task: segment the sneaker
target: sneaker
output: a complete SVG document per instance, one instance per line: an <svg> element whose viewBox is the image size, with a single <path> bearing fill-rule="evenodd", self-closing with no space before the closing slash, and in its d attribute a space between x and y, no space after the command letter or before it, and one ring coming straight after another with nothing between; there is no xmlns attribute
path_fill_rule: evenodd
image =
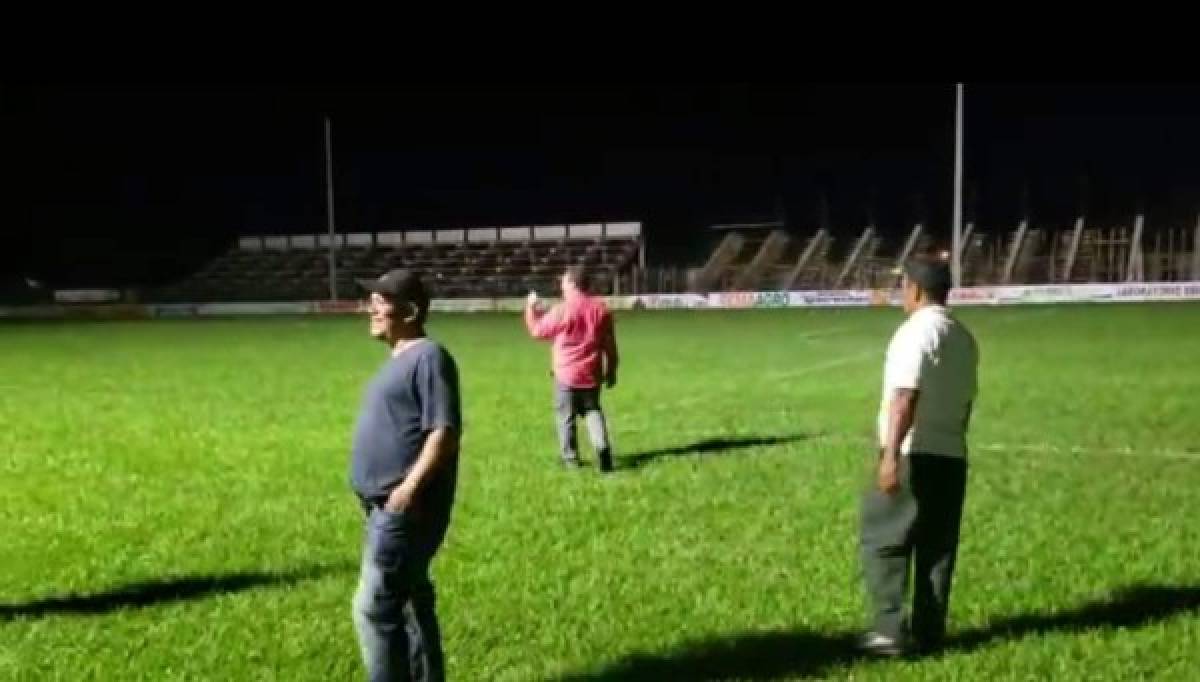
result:
<svg viewBox="0 0 1200 682"><path fill-rule="evenodd" d="M929 638L925 639L914 639L909 646L910 651L913 655L922 657L935 655L942 651L945 645L943 638Z"/></svg>
<svg viewBox="0 0 1200 682"><path fill-rule="evenodd" d="M858 650L872 655L886 657L896 657L904 654L904 648L901 642L896 638L891 637L875 632L868 632L859 639L858 646Z"/></svg>
<svg viewBox="0 0 1200 682"><path fill-rule="evenodd" d="M611 450L605 449L597 453L598 468L601 473L610 473L614 471L613 458L612 460Z"/></svg>

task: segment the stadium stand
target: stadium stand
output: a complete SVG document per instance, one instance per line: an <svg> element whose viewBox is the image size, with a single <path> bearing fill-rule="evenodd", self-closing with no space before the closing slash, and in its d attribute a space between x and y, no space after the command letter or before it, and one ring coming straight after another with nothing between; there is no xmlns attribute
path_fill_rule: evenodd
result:
<svg viewBox="0 0 1200 682"><path fill-rule="evenodd" d="M782 223L734 224L712 232L710 256L698 267L646 267L641 223L606 223L579 225L505 227L342 234L336 236L337 289L342 300L357 296L354 278L373 277L392 267L406 267L422 272L439 298L489 298L522 296L531 289L551 295L557 290L556 279L567 265L582 263L591 266L599 294L890 288L895 285L894 268L909 254L946 254L949 247L943 230L936 235L918 224L903 238L884 238L872 228L835 240L829 229L806 233L788 230ZM963 227L962 282L967 286L1136 281L1162 282L1200 280L1200 226L1143 233L1140 219L1128 226L1086 226L1083 218L1057 229L1020 222L1014 229L985 233L969 223ZM329 235L246 237L197 271L171 284L139 292L143 302L170 303L325 300L329 298ZM4 299L17 303L47 300L50 292L35 292L22 281L7 286Z"/></svg>
<svg viewBox="0 0 1200 682"><path fill-rule="evenodd" d="M640 223L603 224L434 230L339 235L336 249L338 290L343 298L354 298L356 278L372 278L391 268L405 267L423 274L437 298L521 296L532 289L548 293L557 292L557 279L568 265L586 264L593 273L598 293L613 293L618 278L641 264L644 258ZM147 299L158 302L259 301L319 300L329 298L329 236L300 235L296 236L242 238L238 244L186 278L148 293Z"/></svg>
<svg viewBox="0 0 1200 682"><path fill-rule="evenodd" d="M1080 218L1073 227L1057 230L1020 223L1015 230L988 235L980 232L970 223L964 226L961 251L963 285L969 286L1138 281L1165 282L1200 278L1200 256L1195 242L1200 241L1200 229L1165 229L1143 235L1138 220L1133 227L1086 228ZM888 288L895 284L894 270L907 256L920 254L947 256L950 246L946 237L936 238L919 224L902 240L886 241L869 226L851 240L843 240L844 251L838 258L833 255L834 241L824 229L804 236L778 227L768 232L757 226L742 227L729 225L714 245L705 263L689 272L688 289L694 292Z"/></svg>

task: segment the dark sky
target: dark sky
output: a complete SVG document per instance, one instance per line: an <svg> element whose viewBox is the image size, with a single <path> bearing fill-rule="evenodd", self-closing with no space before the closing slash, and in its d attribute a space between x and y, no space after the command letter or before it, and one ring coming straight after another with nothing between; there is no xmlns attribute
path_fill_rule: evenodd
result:
<svg viewBox="0 0 1200 682"><path fill-rule="evenodd" d="M818 225L822 196L828 202L831 227L849 243L872 213L883 232L897 240L915 218L924 217L937 232L949 229L953 148L953 85L887 85L766 86L447 86L443 88L3 86L1 103L14 209L5 221L18 247L5 269L75 284L97 283L118 273L132 282L165 277L222 248L237 234L311 233L325 230L322 115L333 117L338 229L345 232L427 227L640 219L647 225L651 260L694 260L707 243L706 224L784 215L800 233ZM1194 225L1200 202L1200 87L1174 85L967 85L966 179L983 230L1009 230L1026 204L1036 224L1064 226L1085 196L1093 224L1127 223L1139 204L1146 206L1149 229Z"/></svg>

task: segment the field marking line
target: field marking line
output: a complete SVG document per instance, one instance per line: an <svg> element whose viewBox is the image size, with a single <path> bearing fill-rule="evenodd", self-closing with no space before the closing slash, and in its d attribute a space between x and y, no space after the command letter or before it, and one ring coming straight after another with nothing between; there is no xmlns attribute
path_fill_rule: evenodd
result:
<svg viewBox="0 0 1200 682"><path fill-rule="evenodd" d="M886 349L886 343L877 349L873 348L812 365L797 368L783 372L771 374L772 378L788 378L794 376L800 376L814 372L850 364L869 357L876 357L883 361ZM1009 323L1039 314L1043 314L1047 311L1020 311L1006 317L1002 322ZM850 327L837 327L837 331L844 331Z"/></svg>
<svg viewBox="0 0 1200 682"><path fill-rule="evenodd" d="M1200 453L1186 450L1154 449L1139 450L1130 446L1106 447L1068 446L1060 446L1044 443L1008 444L1004 443L978 443L969 446L968 456L975 451L992 452L1060 455L1065 454L1083 455L1088 454L1165 459L1184 461L1200 461ZM828 442L856 444L860 443L867 448L876 448L873 439L862 439L845 436L841 438L824 439Z"/></svg>
<svg viewBox="0 0 1200 682"><path fill-rule="evenodd" d="M1057 446L1045 443L1035 444L1015 444L990 443L977 445L973 448L989 452L1012 452L1042 454L1096 454L1127 457L1135 457L1178 460L1183 461L1200 461L1200 452L1193 452L1182 450L1158 450L1152 449L1140 450L1127 446L1113 448L1074 446Z"/></svg>
<svg viewBox="0 0 1200 682"><path fill-rule="evenodd" d="M826 361L781 372L774 372L769 375L773 379L785 379L852 364L868 358L882 358L883 350L872 349L862 351L838 358L834 358Z"/></svg>
<svg viewBox="0 0 1200 682"><path fill-rule="evenodd" d="M853 364L868 358L880 359L881 369L886 349L886 342L879 347L861 351L844 356L830 359L826 361L782 371L764 374L763 379L774 381L791 379L826 370ZM711 391L697 393L687 398L682 399L648 412L657 413L689 408L719 395ZM1026 308L1017 310L1004 310L1006 314L997 322L1003 325L1045 315L1054 311L1047 308ZM801 340L831 335L849 330L858 330L866 328L843 325L799 336Z"/></svg>
<svg viewBox="0 0 1200 682"><path fill-rule="evenodd" d="M818 363L801 367L783 372L771 372L763 375L763 379L774 381L782 379L788 379L812 373L835 368L854 363L866 358L879 356L879 352L873 350L864 351ZM722 392L704 391L663 406L656 412L671 411L692 406L726 394Z"/></svg>
<svg viewBox="0 0 1200 682"><path fill-rule="evenodd" d="M969 451L1008 453L1043 454L1061 455L1065 454L1082 455L1091 454L1124 457L1162 459L1192 462L1200 462L1200 453L1186 450L1153 449L1139 450L1129 446L1109 447L1057 446L1046 443L1014 444L996 443L983 443L970 446ZM848 445L861 448L865 451L877 447L873 438L825 433L812 441L825 446ZM634 433L653 429L635 428L621 430Z"/></svg>
<svg viewBox="0 0 1200 682"><path fill-rule="evenodd" d="M829 328L815 331L799 333L795 338L802 341L837 335L846 331L851 328L847 326L837 326Z"/></svg>

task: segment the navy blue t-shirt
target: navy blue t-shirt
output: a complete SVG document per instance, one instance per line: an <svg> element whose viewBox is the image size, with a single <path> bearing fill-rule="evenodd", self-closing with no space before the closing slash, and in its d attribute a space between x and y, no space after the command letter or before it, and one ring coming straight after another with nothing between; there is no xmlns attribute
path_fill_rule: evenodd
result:
<svg viewBox="0 0 1200 682"><path fill-rule="evenodd" d="M462 428L458 373L454 359L442 346L428 339L417 342L386 362L367 386L353 436L351 472L351 483L358 495L373 499L385 497L404 479L419 456L429 432L446 426L461 435ZM432 478L419 494L417 503L436 514L441 506L447 515L453 498L457 468L457 455L445 462L442 470L431 473Z"/></svg>

